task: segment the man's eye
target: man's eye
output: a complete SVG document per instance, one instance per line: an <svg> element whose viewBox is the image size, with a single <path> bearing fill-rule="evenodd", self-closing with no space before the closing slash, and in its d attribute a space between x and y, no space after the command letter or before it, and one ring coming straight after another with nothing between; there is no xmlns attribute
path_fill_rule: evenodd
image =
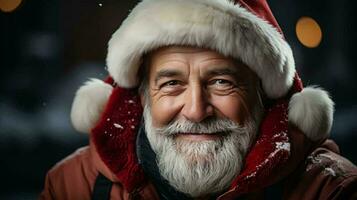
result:
<svg viewBox="0 0 357 200"><path fill-rule="evenodd" d="M170 87L175 86L179 84L179 81L177 80L172 80L168 81L160 85L160 88L164 87L168 87L166 86Z"/></svg>
<svg viewBox="0 0 357 200"><path fill-rule="evenodd" d="M224 79L214 79L216 80L212 80L211 83L212 85L225 86L232 86L233 84L232 82Z"/></svg>
<svg viewBox="0 0 357 200"><path fill-rule="evenodd" d="M230 91L232 89L236 87L234 82L231 81L226 79L215 79L208 82L207 88L213 91L222 92Z"/></svg>

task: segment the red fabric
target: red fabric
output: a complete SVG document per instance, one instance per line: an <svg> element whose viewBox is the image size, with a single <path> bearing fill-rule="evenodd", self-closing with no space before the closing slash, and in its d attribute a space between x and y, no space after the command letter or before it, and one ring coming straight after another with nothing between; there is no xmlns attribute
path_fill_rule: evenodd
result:
<svg viewBox="0 0 357 200"><path fill-rule="evenodd" d="M243 7L247 9L251 12L257 16L258 16L268 22L272 25L283 35L282 31L274 16L273 15L271 10L266 0L235 0L235 2L240 4Z"/></svg>
<svg viewBox="0 0 357 200"><path fill-rule="evenodd" d="M303 85L302 81L299 76L297 72L296 71L293 84L292 89L294 92L295 93L297 92L301 92L303 89Z"/></svg>
<svg viewBox="0 0 357 200"><path fill-rule="evenodd" d="M97 125L92 130L93 141L100 157L107 166L117 177L124 186L129 192L140 186L145 181L143 170L139 167L135 150L136 146L136 133L138 130L142 114L142 108L140 103L140 99L137 94L137 90L132 89L132 90L115 87L106 106L106 107Z"/></svg>
<svg viewBox="0 0 357 200"><path fill-rule="evenodd" d="M284 100L280 100L271 108L267 110L266 115L261 124L260 133L255 143L246 157L244 168L237 178L232 183L231 189L235 189L234 194L237 196L241 194L258 190L264 187L269 183L269 179L272 174L271 172L285 164L289 157L290 149L290 142L287 134L288 130L288 102Z"/></svg>
<svg viewBox="0 0 357 200"><path fill-rule="evenodd" d="M110 76L109 76L105 78L104 81L104 82L109 84L113 86L114 88L116 85L116 83L115 83L113 78Z"/></svg>

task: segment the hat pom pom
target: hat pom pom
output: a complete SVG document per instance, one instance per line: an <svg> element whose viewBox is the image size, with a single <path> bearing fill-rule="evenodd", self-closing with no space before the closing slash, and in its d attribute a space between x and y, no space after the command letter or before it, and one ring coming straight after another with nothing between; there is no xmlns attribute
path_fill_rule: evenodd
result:
<svg viewBox="0 0 357 200"><path fill-rule="evenodd" d="M334 106L334 102L330 98L328 93L322 89L317 87L307 87L300 92L293 95L289 103L289 114L288 112L289 121L295 125L303 131L308 138L313 141L316 141L327 138L331 129L333 118Z"/></svg>
<svg viewBox="0 0 357 200"><path fill-rule="evenodd" d="M112 90L112 86L100 80L96 79L91 79L78 89L75 96L71 111L71 120L74 127L77 131L84 133L89 133L91 129L95 126L111 94Z"/></svg>

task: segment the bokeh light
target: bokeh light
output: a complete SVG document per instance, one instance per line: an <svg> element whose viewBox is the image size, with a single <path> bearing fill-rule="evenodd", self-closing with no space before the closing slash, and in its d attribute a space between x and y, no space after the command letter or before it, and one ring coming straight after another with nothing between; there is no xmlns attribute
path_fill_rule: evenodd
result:
<svg viewBox="0 0 357 200"><path fill-rule="evenodd" d="M0 10L4 12L11 12L13 11L21 4L22 0L0 0Z"/></svg>
<svg viewBox="0 0 357 200"><path fill-rule="evenodd" d="M322 37L322 32L320 27L318 23L313 18L309 17L301 17L298 21L296 25L296 34L299 41L305 46L309 48L313 48L317 47L321 43Z"/></svg>

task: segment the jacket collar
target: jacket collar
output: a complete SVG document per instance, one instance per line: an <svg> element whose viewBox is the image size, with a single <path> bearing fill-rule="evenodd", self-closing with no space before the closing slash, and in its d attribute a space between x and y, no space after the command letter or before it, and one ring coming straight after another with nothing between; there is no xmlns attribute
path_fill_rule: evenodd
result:
<svg viewBox="0 0 357 200"><path fill-rule="evenodd" d="M135 90L129 90L118 87L113 89L111 96L97 125L92 129L91 136L94 145L101 159L104 163L116 177L120 183L124 186L127 191L131 192L143 185L146 181L143 171L139 165L135 150L136 133L137 133L142 115L142 108L140 104L140 100Z"/></svg>

